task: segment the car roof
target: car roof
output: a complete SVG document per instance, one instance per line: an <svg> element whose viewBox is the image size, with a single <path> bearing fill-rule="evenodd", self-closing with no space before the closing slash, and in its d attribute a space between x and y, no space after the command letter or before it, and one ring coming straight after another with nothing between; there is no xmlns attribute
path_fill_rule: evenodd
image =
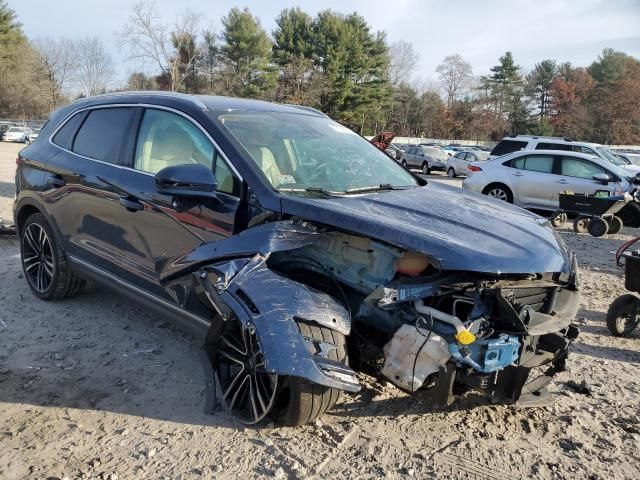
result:
<svg viewBox="0 0 640 480"><path fill-rule="evenodd" d="M495 158L495 159L507 157L515 157L525 155L539 154L569 156L595 161L600 164L604 165L608 165L611 163L609 161L595 155L588 154L580 152L576 152L563 150L520 150L501 156Z"/></svg>
<svg viewBox="0 0 640 480"><path fill-rule="evenodd" d="M502 140L525 140L552 141L565 144L583 145L594 146L602 146L596 143L576 140L571 139L564 137L541 136L531 135L518 135L516 136L503 138Z"/></svg>
<svg viewBox="0 0 640 480"><path fill-rule="evenodd" d="M197 95L163 91L129 91L125 92L117 92L81 99L73 103L74 109L125 102L130 103L158 103L162 105L164 101L183 102L199 109L219 112L226 111L254 111L304 114L327 117L324 113L310 107L299 105L279 104L265 101L232 97L205 95Z"/></svg>

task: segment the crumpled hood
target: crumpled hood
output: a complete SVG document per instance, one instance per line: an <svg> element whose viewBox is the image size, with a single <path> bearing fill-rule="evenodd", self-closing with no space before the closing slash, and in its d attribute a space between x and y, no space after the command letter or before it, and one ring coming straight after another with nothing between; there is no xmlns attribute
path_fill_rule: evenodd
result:
<svg viewBox="0 0 640 480"><path fill-rule="evenodd" d="M427 254L441 270L462 270L491 273L525 273L570 272L571 260L564 243L545 219L518 207L478 194L431 181L427 186L407 190L387 191L364 195L329 198L305 198L290 196L282 199L282 209L284 213L360 235L380 240L401 248Z"/></svg>

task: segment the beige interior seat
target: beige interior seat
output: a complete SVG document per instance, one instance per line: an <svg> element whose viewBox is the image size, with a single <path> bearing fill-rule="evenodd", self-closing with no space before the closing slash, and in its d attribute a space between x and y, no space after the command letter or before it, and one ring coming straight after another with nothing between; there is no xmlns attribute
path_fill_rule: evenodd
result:
<svg viewBox="0 0 640 480"><path fill-rule="evenodd" d="M189 134L175 124L171 124L164 129L154 132L150 153L148 161L149 165L145 165L145 170L153 172L157 172L166 167L188 163L195 163L192 158L194 146Z"/></svg>
<svg viewBox="0 0 640 480"><path fill-rule="evenodd" d="M280 184L281 172L274 155L272 151L267 146L250 146L250 152L256 162L265 175L273 186L277 188Z"/></svg>

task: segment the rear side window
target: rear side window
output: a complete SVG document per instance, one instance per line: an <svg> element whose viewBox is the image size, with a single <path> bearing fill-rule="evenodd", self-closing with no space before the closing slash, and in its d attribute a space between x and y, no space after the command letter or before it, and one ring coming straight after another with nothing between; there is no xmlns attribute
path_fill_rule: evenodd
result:
<svg viewBox="0 0 640 480"><path fill-rule="evenodd" d="M76 136L73 146L73 152L91 158L109 163L116 164L120 163L119 154L129 128L130 108L104 108L91 111L82 125Z"/></svg>
<svg viewBox="0 0 640 480"><path fill-rule="evenodd" d="M514 152L522 149L527 146L527 142L523 141L509 140L502 140L497 144L491 152L491 155L495 156L499 156Z"/></svg>
<svg viewBox="0 0 640 480"><path fill-rule="evenodd" d="M564 143L549 143L541 142L536 145L536 150L555 150L568 151L572 151L572 145Z"/></svg>
<svg viewBox="0 0 640 480"><path fill-rule="evenodd" d="M531 155L527 156L524 156L514 159L507 163L509 167L526 170L543 173L552 173L553 171L554 157L545 155Z"/></svg>
<svg viewBox="0 0 640 480"><path fill-rule="evenodd" d="M464 153L457 153L453 156L456 158L460 159L464 159L465 155Z"/></svg>
<svg viewBox="0 0 640 480"><path fill-rule="evenodd" d="M77 129L82 121L84 117L84 113L79 113L70 118L63 126L55 135L53 138L53 143L70 151L72 147L73 138Z"/></svg>

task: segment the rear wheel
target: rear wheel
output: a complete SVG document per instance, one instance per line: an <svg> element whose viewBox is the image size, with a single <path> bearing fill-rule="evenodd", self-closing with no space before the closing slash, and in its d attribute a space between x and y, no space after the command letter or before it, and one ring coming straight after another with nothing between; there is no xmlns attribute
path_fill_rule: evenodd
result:
<svg viewBox="0 0 640 480"><path fill-rule="evenodd" d="M277 422L290 426L295 426L310 423L333 407L339 399L341 390L316 384L298 377L285 377L271 415ZM315 324L303 322L298 322L301 333L308 341L321 346L321 351L328 349L327 357L347 365L348 361L345 336L335 331Z"/></svg>
<svg viewBox="0 0 640 480"><path fill-rule="evenodd" d="M70 268L65 255L45 217L40 213L35 213L27 218L24 224L20 226L20 233L21 255L23 270L30 288L36 296L44 300L53 300L71 297L77 294L85 285L85 281L76 276Z"/></svg>
<svg viewBox="0 0 640 480"><path fill-rule="evenodd" d="M456 173L454 169L455 168L450 167L447 172L449 177L451 178L455 178L456 177Z"/></svg>
<svg viewBox="0 0 640 480"><path fill-rule="evenodd" d="M614 215L614 216L607 220L608 226L608 233L611 234L615 234L619 232L623 227L623 223L621 219L618 217Z"/></svg>
<svg viewBox="0 0 640 480"><path fill-rule="evenodd" d="M589 222L587 229L590 234L594 237L602 237L608 233L608 225L606 221L602 218L598 217L593 217Z"/></svg>
<svg viewBox="0 0 640 480"><path fill-rule="evenodd" d="M421 167L422 171L423 174L427 175L431 173L431 170L427 162L424 162Z"/></svg>
<svg viewBox="0 0 640 480"><path fill-rule="evenodd" d="M576 233L581 233L583 234L588 232L589 218L587 217L583 217L577 216L579 217L576 217L573 223L573 228Z"/></svg>
<svg viewBox="0 0 640 480"><path fill-rule="evenodd" d="M407 164L406 160L402 160L401 164L406 168L407 168Z"/></svg>
<svg viewBox="0 0 640 480"><path fill-rule="evenodd" d="M630 294L624 294L614 300L608 310L606 319L608 328L613 335L622 337L626 336L632 332L640 322L640 299L634 295Z"/></svg>
<svg viewBox="0 0 640 480"><path fill-rule="evenodd" d="M550 220L551 224L555 227L558 228L564 225L566 222L568 218L566 213L560 213L553 216Z"/></svg>
<svg viewBox="0 0 640 480"><path fill-rule="evenodd" d="M513 203L513 195L509 188L502 184L492 184L488 186L483 190L484 194L490 197L505 201L509 203Z"/></svg>

